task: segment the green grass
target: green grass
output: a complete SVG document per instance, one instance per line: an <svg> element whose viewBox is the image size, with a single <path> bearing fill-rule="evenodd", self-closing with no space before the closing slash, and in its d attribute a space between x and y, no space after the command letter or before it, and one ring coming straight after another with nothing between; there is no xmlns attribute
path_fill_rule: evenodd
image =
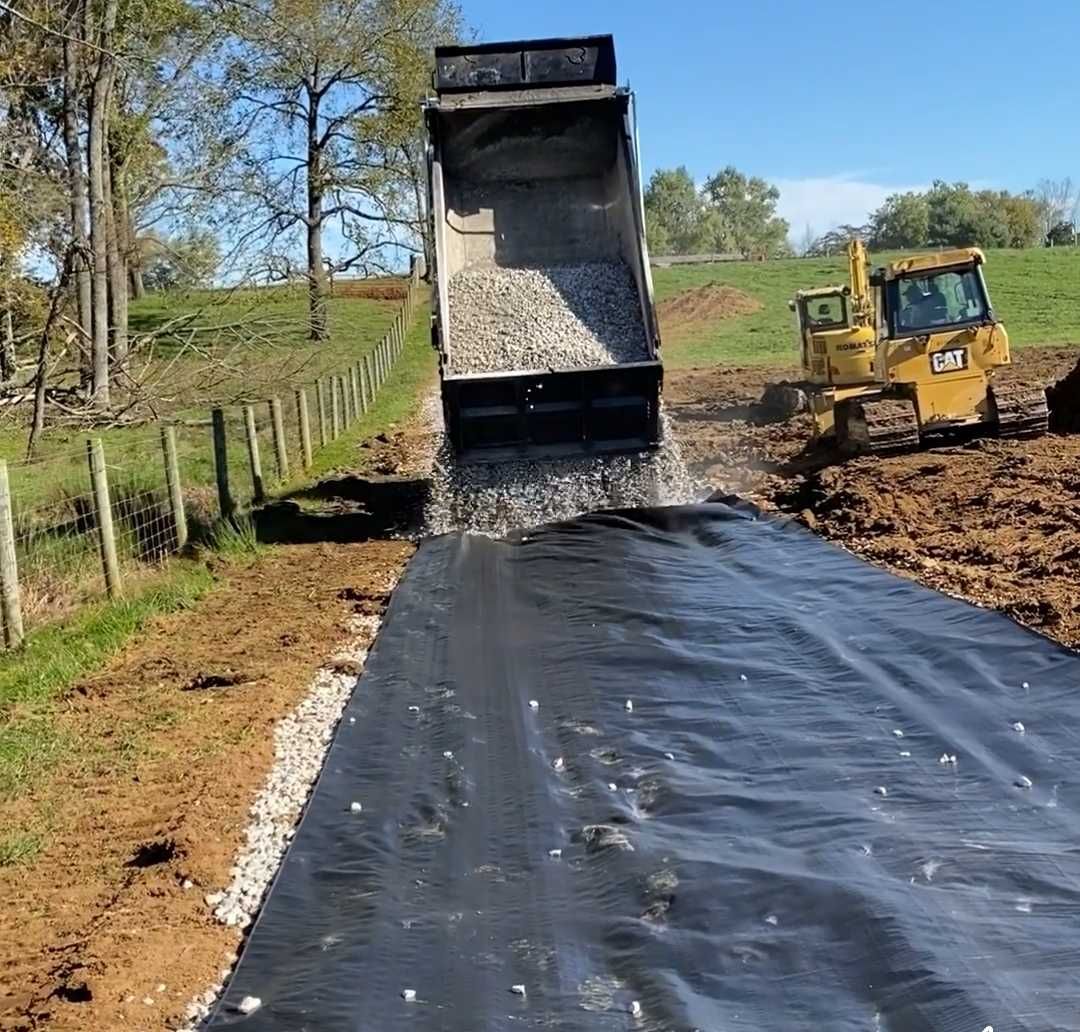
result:
<svg viewBox="0 0 1080 1032"><path fill-rule="evenodd" d="M43 843L42 836L36 832L28 831L18 831L0 836L0 868L28 864L36 858L42 847Z"/></svg>
<svg viewBox="0 0 1080 1032"><path fill-rule="evenodd" d="M418 310L401 355L369 410L344 434L316 454L311 474L315 478L337 469L355 468L357 462L356 443L372 436L390 426L402 422L414 413L425 389L432 383L437 371L437 358L430 342L430 331L426 307Z"/></svg>
<svg viewBox="0 0 1080 1032"><path fill-rule="evenodd" d="M68 622L51 625L29 635L22 649L6 657L0 665L0 799L16 792L33 776L55 760L65 746L54 725L54 706L59 697L80 678L97 669L135 635L154 616L191 607L214 583L214 577L203 564L183 562L174 564L156 585L131 598L88 607Z"/></svg>
<svg viewBox="0 0 1080 1032"><path fill-rule="evenodd" d="M794 324L787 303L797 290L847 282L847 258L793 259L764 262L739 262L666 268L652 270L658 302L690 289L713 283L735 287L761 302L763 308L756 313L693 327L664 341L664 364L673 368L721 364L796 364L797 356ZM1080 247L1015 251L995 250L987 252L986 277L993 302L1015 345L1080 344ZM876 264L897 256L877 253L871 257Z"/></svg>

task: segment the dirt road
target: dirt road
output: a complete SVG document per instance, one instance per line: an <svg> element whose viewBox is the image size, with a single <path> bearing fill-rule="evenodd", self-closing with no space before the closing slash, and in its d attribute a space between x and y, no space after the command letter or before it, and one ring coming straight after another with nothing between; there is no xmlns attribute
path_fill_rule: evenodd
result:
<svg viewBox="0 0 1080 1032"><path fill-rule="evenodd" d="M951 443L904 456L846 461L833 453L808 451L809 419L803 415L784 423L766 423L755 403L766 383L797 371L758 368L673 371L666 376L665 397L688 461L717 490L745 495L767 510L788 513L862 557L938 589L1002 611L1064 643L1080 648L1080 436L1053 435L1034 441L975 440ZM1077 348L1018 351L1014 375L1050 384L1064 377L1077 363Z"/></svg>

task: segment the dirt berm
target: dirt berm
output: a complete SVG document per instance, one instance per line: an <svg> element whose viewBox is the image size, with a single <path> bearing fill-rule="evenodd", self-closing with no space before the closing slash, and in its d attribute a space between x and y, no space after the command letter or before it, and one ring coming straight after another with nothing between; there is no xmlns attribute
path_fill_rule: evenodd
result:
<svg viewBox="0 0 1080 1032"><path fill-rule="evenodd" d="M1080 361L1069 374L1048 389L1051 425L1052 429L1060 433L1080 433Z"/></svg>

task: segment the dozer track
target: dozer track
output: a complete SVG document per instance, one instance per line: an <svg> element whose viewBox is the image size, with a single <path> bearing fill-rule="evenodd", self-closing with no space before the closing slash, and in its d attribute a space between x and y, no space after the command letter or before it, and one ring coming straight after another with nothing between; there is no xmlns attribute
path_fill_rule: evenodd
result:
<svg viewBox="0 0 1080 1032"><path fill-rule="evenodd" d="M1030 438L1042 436L1049 431L1049 414L1046 391L1042 388L1027 386L1010 386L1006 387L993 387L989 389L994 408L998 435L1007 438Z"/></svg>
<svg viewBox="0 0 1080 1032"><path fill-rule="evenodd" d="M891 454L918 449L920 442L919 423L914 404L906 399L890 398L841 402L836 409L837 440L841 450L849 454Z"/></svg>

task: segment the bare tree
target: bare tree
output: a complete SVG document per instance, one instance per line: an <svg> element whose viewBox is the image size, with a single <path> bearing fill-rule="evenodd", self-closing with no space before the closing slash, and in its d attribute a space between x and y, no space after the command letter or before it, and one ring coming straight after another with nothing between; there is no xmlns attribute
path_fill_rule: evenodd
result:
<svg viewBox="0 0 1080 1032"><path fill-rule="evenodd" d="M1050 235L1054 228L1065 222L1075 222L1080 204L1080 194L1069 176L1058 180L1042 179L1035 188L1035 197L1040 206L1042 218L1042 231L1044 239Z"/></svg>
<svg viewBox="0 0 1080 1032"><path fill-rule="evenodd" d="M88 260L90 253L88 232L89 210L83 161L79 138L81 83L79 34L82 30L84 0L68 0L63 49L63 132L71 215L72 237L74 244L74 271L79 324L85 340L90 340L92 333L92 315L91 276Z"/></svg>
<svg viewBox="0 0 1080 1032"><path fill-rule="evenodd" d="M110 405L109 352L109 275L106 197L106 124L113 83L113 58L111 53L118 9L118 0L105 0L97 43L99 49L90 94L88 152L90 219L90 242L93 259L92 298L92 395L97 409L108 410Z"/></svg>
<svg viewBox="0 0 1080 1032"><path fill-rule="evenodd" d="M215 127L220 143L202 149L223 154L227 163L227 196L247 206L243 233L276 251L282 238L303 230L311 339L327 338L326 275L376 263L388 244L416 249L415 176L404 145L416 126L433 43L457 35L458 11L446 0L221 0L233 31L215 108L227 110L229 117ZM335 256L326 255L326 230L336 227Z"/></svg>

